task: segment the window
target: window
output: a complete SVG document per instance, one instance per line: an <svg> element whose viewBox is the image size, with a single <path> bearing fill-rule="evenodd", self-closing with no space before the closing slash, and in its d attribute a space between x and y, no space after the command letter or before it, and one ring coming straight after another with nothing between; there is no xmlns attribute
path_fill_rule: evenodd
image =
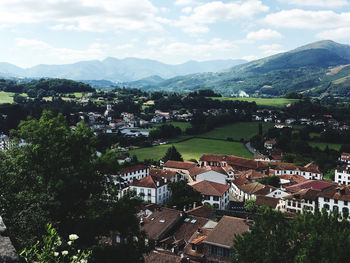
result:
<svg viewBox="0 0 350 263"><path fill-rule="evenodd" d="M148 189L148 194L150 197L151 193L151 189Z"/></svg>
<svg viewBox="0 0 350 263"><path fill-rule="evenodd" d="M333 210L335 211L339 211L339 210L338 206L333 206Z"/></svg>
<svg viewBox="0 0 350 263"><path fill-rule="evenodd" d="M192 244L192 250L196 251L194 250L196 250L196 245L194 244Z"/></svg>
<svg viewBox="0 0 350 263"><path fill-rule="evenodd" d="M324 198L324 202L329 202L331 200L328 198Z"/></svg>
<svg viewBox="0 0 350 263"><path fill-rule="evenodd" d="M121 239L119 235L116 235L116 243L121 243Z"/></svg>
<svg viewBox="0 0 350 263"><path fill-rule="evenodd" d="M329 205L328 204L324 204L324 206L323 207L327 210L329 210Z"/></svg>
<svg viewBox="0 0 350 263"><path fill-rule="evenodd" d="M214 196L213 199L215 201L219 201L219 197L218 196Z"/></svg>
<svg viewBox="0 0 350 263"><path fill-rule="evenodd" d="M349 215L349 209L345 207L342 208L342 212L344 215L344 213Z"/></svg>
<svg viewBox="0 0 350 263"><path fill-rule="evenodd" d="M338 204L338 200L335 199L334 202L336 204Z"/></svg>
<svg viewBox="0 0 350 263"><path fill-rule="evenodd" d="M217 209L219 208L219 204L215 203L214 202L213 206L216 210Z"/></svg>
<svg viewBox="0 0 350 263"><path fill-rule="evenodd" d="M344 201L344 205L348 205L348 201Z"/></svg>

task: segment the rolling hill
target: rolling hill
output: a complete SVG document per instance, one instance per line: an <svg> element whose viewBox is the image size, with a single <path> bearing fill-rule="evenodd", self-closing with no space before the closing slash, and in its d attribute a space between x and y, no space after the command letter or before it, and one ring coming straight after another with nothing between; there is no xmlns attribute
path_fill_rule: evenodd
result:
<svg viewBox="0 0 350 263"><path fill-rule="evenodd" d="M141 81L128 83L133 87L138 87L149 90L161 90L181 92L188 92L203 88L210 88L225 95L237 94L241 89L250 95L263 96L281 96L291 91L302 92L309 95L316 96L345 96L350 95L350 67L345 65L350 64L350 46L337 43L329 40L325 40L309 44L290 51L236 66L220 72L212 73L193 74L184 76L179 76L159 82L154 84ZM333 71L333 75L328 73Z"/></svg>

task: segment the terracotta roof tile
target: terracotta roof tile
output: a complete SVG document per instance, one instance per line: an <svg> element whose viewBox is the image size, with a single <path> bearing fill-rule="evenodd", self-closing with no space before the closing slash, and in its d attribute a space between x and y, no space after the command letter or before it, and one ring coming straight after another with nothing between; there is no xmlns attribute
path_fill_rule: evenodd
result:
<svg viewBox="0 0 350 263"><path fill-rule="evenodd" d="M168 168L172 168L177 169L187 170L191 168L196 166L197 164L193 162L184 161L186 162L184 162L168 160L164 165L164 167Z"/></svg>
<svg viewBox="0 0 350 263"><path fill-rule="evenodd" d="M220 220L215 228L209 234L207 238L203 243L211 244L227 248L231 248L233 244L236 233L238 235L244 234L243 233L249 230L248 222L247 220L239 218L226 216L223 216L221 220Z"/></svg>
<svg viewBox="0 0 350 263"><path fill-rule="evenodd" d="M178 173L174 171L173 171L157 169L151 169L150 171L150 175L154 177L161 178L163 177L168 179L166 180L170 180Z"/></svg>
<svg viewBox="0 0 350 263"><path fill-rule="evenodd" d="M240 189L244 192L249 194L253 194L259 190L265 187L266 186L258 182L253 182L255 183L252 183L244 185L239 186Z"/></svg>
<svg viewBox="0 0 350 263"><path fill-rule="evenodd" d="M256 205L261 206L268 206L274 209L276 208L278 204L280 199L266 196L259 195L261 196L257 196L256 201L255 200Z"/></svg>
<svg viewBox="0 0 350 263"><path fill-rule="evenodd" d="M229 186L227 185L217 183L204 180L203 181L197 182L192 184L191 186L197 191L204 195L218 196L220 197L225 194L225 192L229 190Z"/></svg>
<svg viewBox="0 0 350 263"><path fill-rule="evenodd" d="M126 167L120 171L117 172L117 174L124 174L138 171L146 169L148 169L148 166L142 164L138 164L140 165L137 165Z"/></svg>
<svg viewBox="0 0 350 263"><path fill-rule="evenodd" d="M197 207L192 209L188 211L187 210L187 214L201 217L210 218L212 217L215 212L213 209L207 206L199 206Z"/></svg>
<svg viewBox="0 0 350 263"><path fill-rule="evenodd" d="M293 199L300 200L309 200L313 201L317 200L318 196L320 193L321 192L316 190L310 189L304 189L295 193L285 196L284 199L293 200Z"/></svg>
<svg viewBox="0 0 350 263"><path fill-rule="evenodd" d="M239 157L232 155L227 155L207 154L203 154L200 159L200 161L218 162L219 163L225 161L229 165L233 167L239 167L247 169L252 169L267 168L266 164L262 162L257 161L240 157Z"/></svg>

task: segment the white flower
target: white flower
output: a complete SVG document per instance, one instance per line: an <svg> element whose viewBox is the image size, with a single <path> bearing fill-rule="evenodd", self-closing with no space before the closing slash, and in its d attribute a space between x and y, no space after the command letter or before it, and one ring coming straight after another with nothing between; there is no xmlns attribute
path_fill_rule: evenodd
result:
<svg viewBox="0 0 350 263"><path fill-rule="evenodd" d="M81 259L79 263L86 263L89 262L85 259Z"/></svg>
<svg viewBox="0 0 350 263"><path fill-rule="evenodd" d="M74 261L75 260L79 258L77 256L73 256Z"/></svg>
<svg viewBox="0 0 350 263"><path fill-rule="evenodd" d="M59 256L59 253L58 252L54 252L54 256L57 257Z"/></svg>
<svg viewBox="0 0 350 263"><path fill-rule="evenodd" d="M76 251L79 253L82 251L79 249Z"/></svg>
<svg viewBox="0 0 350 263"><path fill-rule="evenodd" d="M71 234L70 236L69 234L69 239L72 240L76 240L80 237L79 236L75 234Z"/></svg>
<svg viewBox="0 0 350 263"><path fill-rule="evenodd" d="M63 241L59 240L56 242L57 246L61 246L62 242Z"/></svg>
<svg viewBox="0 0 350 263"><path fill-rule="evenodd" d="M65 250L61 252L63 256L68 255L68 251L66 250Z"/></svg>
<svg viewBox="0 0 350 263"><path fill-rule="evenodd" d="M73 242L72 241L68 241L67 243L70 247L71 246Z"/></svg>

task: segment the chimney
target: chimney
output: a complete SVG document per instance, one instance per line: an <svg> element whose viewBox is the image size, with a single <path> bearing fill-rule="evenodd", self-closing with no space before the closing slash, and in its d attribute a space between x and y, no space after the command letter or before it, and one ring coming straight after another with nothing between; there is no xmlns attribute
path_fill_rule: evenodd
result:
<svg viewBox="0 0 350 263"><path fill-rule="evenodd" d="M167 178L164 178L164 183L167 183Z"/></svg>
<svg viewBox="0 0 350 263"><path fill-rule="evenodd" d="M194 202L193 205L193 209L196 208L196 202Z"/></svg>
<svg viewBox="0 0 350 263"><path fill-rule="evenodd" d="M156 181L157 188L158 186L159 188L160 183L159 185L159 181Z"/></svg>

